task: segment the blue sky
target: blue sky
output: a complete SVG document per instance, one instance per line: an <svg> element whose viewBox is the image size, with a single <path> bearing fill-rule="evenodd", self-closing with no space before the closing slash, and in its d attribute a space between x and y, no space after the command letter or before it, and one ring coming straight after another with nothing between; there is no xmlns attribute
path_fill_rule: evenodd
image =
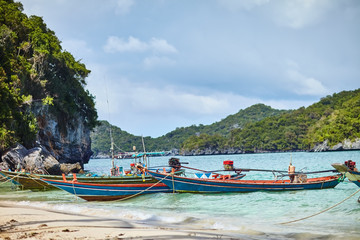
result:
<svg viewBox="0 0 360 240"><path fill-rule="evenodd" d="M261 103L280 109L294 109L314 103L324 96L345 90L352 90L360 88L360 1L355 0L198 0L72 0L21 0L26 14L41 16L49 28L54 31L62 43L63 48L70 52L92 71L87 80L87 89L95 96L99 119L106 120L131 134L156 137L163 135L179 127L201 124L211 124L254 104Z"/></svg>

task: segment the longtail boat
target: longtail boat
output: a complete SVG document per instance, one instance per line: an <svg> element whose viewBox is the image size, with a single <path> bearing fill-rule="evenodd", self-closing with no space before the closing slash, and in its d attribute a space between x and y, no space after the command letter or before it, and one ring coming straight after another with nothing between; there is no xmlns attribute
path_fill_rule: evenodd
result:
<svg viewBox="0 0 360 240"><path fill-rule="evenodd" d="M356 168L356 162L354 162L350 160L344 162L344 164L340 163L335 163L331 165L335 168L335 169L341 173L345 174L345 175L348 179L359 187L360 187L360 173Z"/></svg>
<svg viewBox="0 0 360 240"><path fill-rule="evenodd" d="M131 164L138 173L140 175L133 177L131 181L130 178L122 177L122 183L91 183L79 182L77 178L74 178L71 182L64 179L62 181L58 180L52 180L45 177L41 179L43 182L68 192L88 201L109 201L134 197L138 195L156 193L161 193L171 192L170 188L165 184L148 175L145 171L144 165L140 163ZM184 170L173 171L173 175L183 174ZM167 169L163 168L163 172L167 173Z"/></svg>
<svg viewBox="0 0 360 240"><path fill-rule="evenodd" d="M136 168L138 167L148 163L148 157L153 155L153 153L139 153L133 156L136 162L130 164L131 170L124 170L118 167L114 164L114 157L112 161L111 175L99 176L86 176L85 174L71 175L63 176L65 175L54 175L36 174L24 172L14 172L10 171L0 170L0 174L10 180L22 190L31 190L35 191L44 190L57 190L60 189L41 180L43 178L50 180L65 181L74 181L76 177L77 182L85 183L108 184L133 184L152 183L157 181L149 175L145 174L142 177L143 173ZM181 170L176 173L181 175ZM142 160L137 160L142 158Z"/></svg>
<svg viewBox="0 0 360 240"><path fill-rule="evenodd" d="M129 198L136 195L145 194L164 192L171 192L170 188L166 185L152 178L146 182L138 183L107 184L88 183L84 183L73 181L66 181L53 180L42 178L42 182L43 181L65 191L66 191L88 201L108 201Z"/></svg>
<svg viewBox="0 0 360 240"><path fill-rule="evenodd" d="M281 173L286 171L256 169L237 169L233 167L233 161L227 160L224 163L224 170L210 171L202 171L206 173L201 177L194 175L197 177L191 177L177 176L171 173L164 173L152 170L147 170L148 173L158 180L164 183L172 190L176 192L208 193L244 192L267 191L303 190L308 189L318 189L333 188L340 182L342 174L312 178L308 178L306 174L311 174L329 172L334 172L337 170L328 170L304 173L300 172L295 172L294 180L277 179L277 177L273 180L244 180L240 179L245 175L240 172L248 171L280 172L283 177L289 175ZM238 175L229 175L219 174L218 171L234 171ZM199 170L187 167L183 167L195 170Z"/></svg>
<svg viewBox="0 0 360 240"><path fill-rule="evenodd" d="M74 175L67 176L55 175L48 175L34 174L22 172L13 172L1 170L0 173L1 174L14 182L16 182L22 190L57 190L58 188L41 180L41 178L45 178L51 180L65 181L70 180L70 181L74 180ZM110 176L93 176L75 175L78 182L88 183L111 184L137 183L149 182L150 183L155 181L151 176L147 175L143 178L137 175Z"/></svg>
<svg viewBox="0 0 360 240"><path fill-rule="evenodd" d="M63 181L41 178L42 181L55 187L61 189L77 196L85 200L90 201L109 201L133 197L138 195L156 193L161 193L171 192L171 190L166 184L162 183L144 172L143 175L133 179L133 181L125 181L119 184L113 184L89 183L79 182L76 178L72 181L63 180ZM174 175L181 174L185 171L181 170L173 173ZM165 169L162 170L166 173Z"/></svg>
<svg viewBox="0 0 360 240"><path fill-rule="evenodd" d="M340 175L329 176L313 178L308 178L306 182L290 183L290 180L243 180L221 179L214 179L194 178L172 175L148 170L149 174L161 181L174 191L179 192L208 193L240 192L269 191L299 190L334 188L339 182Z"/></svg>

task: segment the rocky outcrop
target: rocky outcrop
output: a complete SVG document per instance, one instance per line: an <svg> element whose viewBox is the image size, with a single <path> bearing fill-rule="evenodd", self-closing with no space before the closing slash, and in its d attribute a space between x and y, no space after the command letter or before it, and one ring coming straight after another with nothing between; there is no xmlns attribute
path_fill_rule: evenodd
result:
<svg viewBox="0 0 360 240"><path fill-rule="evenodd" d="M84 120L79 113L77 117L70 119L62 119L56 116L49 111L48 107L41 104L33 106L32 110L36 115L39 127L38 140L38 144L45 147L60 163L68 163L72 164L79 163L81 167L88 162L92 154L91 148L90 129L85 125Z"/></svg>
<svg viewBox="0 0 360 240"><path fill-rule="evenodd" d="M315 152L334 151L353 150L360 150L360 139L358 138L353 141L347 139L342 142L335 145L331 147L328 143L328 140L326 140L322 143L316 145L311 151Z"/></svg>
<svg viewBox="0 0 360 240"><path fill-rule="evenodd" d="M60 167L61 172L67 175L67 174L72 173L84 173L84 172L80 164L78 163L74 163L76 164L61 164Z"/></svg>
<svg viewBox="0 0 360 240"><path fill-rule="evenodd" d="M0 169L4 169L13 171L18 170L24 170L31 173L44 174L59 175L63 173L67 174L70 173L83 173L82 166L78 163L73 164L63 163L62 164L57 161L45 147L36 147L29 150L20 144L18 144L13 148L11 149L3 155L0 164Z"/></svg>
<svg viewBox="0 0 360 240"><path fill-rule="evenodd" d="M36 147L29 150L19 144L1 156L0 165L0 169L23 169L29 172L45 174L57 174L73 172L77 173L82 171L84 164L88 162L92 153L91 148L90 129L85 125L84 120L80 115L74 118L65 120L56 116L49 110L49 106L35 103L32 106L32 111L36 116L39 130L37 136Z"/></svg>
<svg viewBox="0 0 360 240"><path fill-rule="evenodd" d="M35 147L37 148L30 149L27 154L21 159L20 157L19 161L23 161L24 165L21 167L27 172L32 172L42 174L48 174L57 175L61 174L59 162L43 147Z"/></svg>
<svg viewBox="0 0 360 240"><path fill-rule="evenodd" d="M24 168L25 167L24 158L28 153L28 151L25 147L20 144L17 144L16 146L9 151L4 154L1 159L0 164L0 169L4 169L6 170L10 169L14 170L19 166L20 168Z"/></svg>
<svg viewBox="0 0 360 240"><path fill-rule="evenodd" d="M61 174L60 168L60 164L46 149L42 147L38 147L28 150L23 146L21 144L17 144L17 146L11 149L2 156L1 169L9 169L13 171L16 170L25 170L26 172L30 172L42 174Z"/></svg>

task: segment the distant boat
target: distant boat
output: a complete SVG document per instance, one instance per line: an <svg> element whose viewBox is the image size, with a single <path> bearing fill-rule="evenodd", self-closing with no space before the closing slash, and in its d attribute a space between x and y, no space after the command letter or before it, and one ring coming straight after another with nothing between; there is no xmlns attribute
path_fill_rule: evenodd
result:
<svg viewBox="0 0 360 240"><path fill-rule="evenodd" d="M265 191L274 191L297 190L317 189L334 188L339 182L340 175L329 176L313 178L307 178L305 182L290 183L290 180L253 180L223 179L201 178L195 178L179 176L148 170L148 173L165 184L171 189L176 192L208 193L244 192Z"/></svg>
<svg viewBox="0 0 360 240"><path fill-rule="evenodd" d="M345 163L344 164L340 163L335 163L331 165L336 169L336 170L345 175L348 179L359 187L360 187L360 172L358 172L355 166L356 166L356 163L350 160L349 161L345 161Z"/></svg>
<svg viewBox="0 0 360 240"><path fill-rule="evenodd" d="M114 155L114 158L117 159L128 159L137 158L141 157L145 155L153 157L165 156L166 153L164 152L148 152L144 153L130 152L119 152L119 153Z"/></svg>

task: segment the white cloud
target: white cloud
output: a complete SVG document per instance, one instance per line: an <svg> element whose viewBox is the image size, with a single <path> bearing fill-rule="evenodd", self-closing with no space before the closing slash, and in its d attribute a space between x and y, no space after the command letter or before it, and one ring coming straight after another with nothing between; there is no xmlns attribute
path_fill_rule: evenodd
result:
<svg viewBox="0 0 360 240"><path fill-rule="evenodd" d="M121 15L125 15L125 14L129 13L129 12L131 8L134 4L134 0L117 0L116 10L115 10L117 14Z"/></svg>
<svg viewBox="0 0 360 240"><path fill-rule="evenodd" d="M320 96L325 95L329 93L329 90L318 80L314 78L305 76L302 74L297 70L292 69L287 71L287 75L289 82L289 86L292 91L298 94L303 95Z"/></svg>
<svg viewBox="0 0 360 240"><path fill-rule="evenodd" d="M106 44L103 49L107 52L139 52L152 51L155 53L163 53L161 54L176 53L177 49L173 46L163 39L153 38L148 42L144 42L138 39L131 36L129 37L127 41L122 38L121 38L114 36L109 36Z"/></svg>
<svg viewBox="0 0 360 240"><path fill-rule="evenodd" d="M177 49L173 46L168 43L167 42L166 40L162 39L152 38L148 44L149 48L156 52L163 53L177 53Z"/></svg>
<svg viewBox="0 0 360 240"><path fill-rule="evenodd" d="M126 112L130 115L126 116L130 119L139 114L166 114L178 116L189 116L214 115L223 114L231 112L236 105L233 99L229 100L229 98L233 98L231 94L224 94L220 93L211 95L200 95L181 90L175 87L168 86L164 87L151 86L145 83L138 83L130 81L126 78L110 79L103 81L96 80L96 76L92 76L93 80L89 82L88 87L97 97L96 102L98 110L103 113L100 115L108 115L102 111L107 111L106 103L108 97L112 114L122 113ZM106 94L104 94L107 84L112 85L108 89ZM238 98L235 102L242 103ZM100 69L106 71L105 69L98 67Z"/></svg>
<svg viewBox="0 0 360 240"><path fill-rule="evenodd" d="M128 41L126 41L121 38L119 38L115 36L110 36L107 40L107 42L105 46L104 45L104 50L107 52L115 52L113 51L120 52L142 52L147 50L149 45L143 42L142 42L138 39L131 36L128 39Z"/></svg>

